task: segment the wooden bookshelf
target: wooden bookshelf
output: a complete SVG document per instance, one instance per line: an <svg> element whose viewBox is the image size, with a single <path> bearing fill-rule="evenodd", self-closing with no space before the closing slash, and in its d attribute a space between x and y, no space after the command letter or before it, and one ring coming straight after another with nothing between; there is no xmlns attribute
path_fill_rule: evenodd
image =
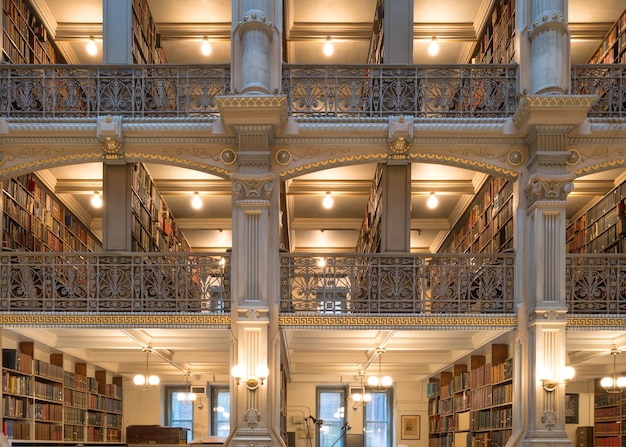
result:
<svg viewBox="0 0 626 447"><path fill-rule="evenodd" d="M147 0L133 0L132 9L132 37L133 35L132 49L133 63L138 64L160 64L166 62L165 52L160 45L160 38L153 18Z"/></svg>
<svg viewBox="0 0 626 447"><path fill-rule="evenodd" d="M621 253L625 252L626 220L626 182L623 182L608 193L599 201L567 225L566 233L567 252L572 253Z"/></svg>
<svg viewBox="0 0 626 447"><path fill-rule="evenodd" d="M375 173L359 235L356 248L356 253L379 253L381 249L382 215L382 181L384 165L378 163Z"/></svg>
<svg viewBox="0 0 626 447"><path fill-rule="evenodd" d="M472 63L488 64L490 63L494 64L509 63L514 61L516 51L515 46L516 20L516 0L496 0L483 28L479 36L476 47L472 55Z"/></svg>
<svg viewBox="0 0 626 447"><path fill-rule="evenodd" d="M611 28L603 40L590 59L588 63L595 64L626 64L626 9Z"/></svg>
<svg viewBox="0 0 626 447"><path fill-rule="evenodd" d="M54 64L65 63L54 43L49 37L46 29L37 15L26 0L3 0L2 61L6 63L19 64Z"/></svg>
<svg viewBox="0 0 626 447"><path fill-rule="evenodd" d="M95 371L96 377L88 377L86 363L76 363L74 371L64 370L63 354L50 354L49 361L39 358L35 352L34 342L20 342L16 348L4 348L2 360L2 403L2 428L5 436L15 441L93 442L122 442L122 400L121 377L113 377L113 383L107 384L107 371ZM98 417L89 417L93 400L103 402L102 409L92 410Z"/></svg>
<svg viewBox="0 0 626 447"><path fill-rule="evenodd" d="M492 176L481 189L474 200L470 205L469 210L454 228L452 235L444 244L445 250L454 253L496 253L511 249L513 245L513 184L505 179Z"/></svg>
<svg viewBox="0 0 626 447"><path fill-rule="evenodd" d="M384 50L383 46L384 36L384 4L383 0L377 0L371 34L367 62L369 64L382 64L384 61Z"/></svg>
<svg viewBox="0 0 626 447"><path fill-rule="evenodd" d="M430 379L428 385L429 447L465 447L485 445L492 447L504 447L512 432L512 399L513 393L512 360L508 355L508 344L493 344L489 355L472 355L466 363L460 363Z"/></svg>
<svg viewBox="0 0 626 447"><path fill-rule="evenodd" d="M626 433L622 433L622 426L626 421L626 402L624 402L624 392L608 393L600 384L600 378L594 382L594 425L593 434L594 438L593 445L597 447L607 447L622 446L626 439Z"/></svg>
<svg viewBox="0 0 626 447"><path fill-rule="evenodd" d="M27 174L4 181L0 200L2 208L2 250L48 252L84 252L101 251L101 242L51 191L47 189L35 174Z"/></svg>
<svg viewBox="0 0 626 447"><path fill-rule="evenodd" d="M176 224L175 220L157 189L149 173L143 164L133 164L132 187L133 191L132 200L133 226L132 237L133 251L140 252L185 252L190 250L188 242Z"/></svg>

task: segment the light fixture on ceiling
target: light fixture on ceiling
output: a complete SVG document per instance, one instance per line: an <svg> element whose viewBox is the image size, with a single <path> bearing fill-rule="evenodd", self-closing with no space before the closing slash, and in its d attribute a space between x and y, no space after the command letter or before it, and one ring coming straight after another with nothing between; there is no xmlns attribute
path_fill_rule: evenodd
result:
<svg viewBox="0 0 626 447"><path fill-rule="evenodd" d="M189 382L189 378L191 374L188 370L184 372L185 380L185 392L179 392L177 395L177 400L182 403L189 404L193 403L197 398L196 394L191 391L191 386Z"/></svg>
<svg viewBox="0 0 626 447"><path fill-rule="evenodd" d="M376 392L380 392L385 391L388 387L392 385L393 381L391 377L382 375L382 355L386 350L383 348L377 348L376 352L379 361L378 376L370 376L368 379L368 384L372 387L372 391Z"/></svg>
<svg viewBox="0 0 626 447"><path fill-rule="evenodd" d="M209 40L207 36L206 35L203 39L201 46L201 51L203 55L208 56L211 54L212 50Z"/></svg>
<svg viewBox="0 0 626 447"><path fill-rule="evenodd" d="M438 205L438 199L435 193L436 192L432 192L429 197L427 201L427 206L429 209L433 209L437 207Z"/></svg>
<svg viewBox="0 0 626 447"><path fill-rule="evenodd" d="M135 385L139 386L139 390L146 391L154 390L160 382L160 380L158 376L149 373L149 356L152 351L152 347L146 347L142 349L146 354L146 366L144 375L140 374L135 375L133 381Z"/></svg>
<svg viewBox="0 0 626 447"><path fill-rule="evenodd" d="M325 209L329 209L333 207L334 203L334 201L330 192L326 192L325 196L322 202L322 204Z"/></svg>
<svg viewBox="0 0 626 447"><path fill-rule="evenodd" d="M232 369L231 374L235 378L237 386L238 384L239 386L242 382L246 384L247 388L252 391L257 389L259 386L263 385L268 376L269 372L268 368L265 366L258 366L255 371L255 375L251 376L245 377L245 372L244 368L240 365L235 365Z"/></svg>
<svg viewBox="0 0 626 447"><path fill-rule="evenodd" d="M203 202L202 204L202 200L200 197L199 192L194 192L194 195L192 199L191 204L194 209L198 209L202 208Z"/></svg>
<svg viewBox="0 0 626 447"><path fill-rule="evenodd" d="M97 48L94 37L90 36L89 40L86 47L87 53L92 56L95 56L97 53Z"/></svg>
<svg viewBox="0 0 626 447"><path fill-rule="evenodd" d="M353 409L356 410L358 406L364 406L368 404L372 399L371 393L365 393L365 388L363 382L363 378L365 373L361 371L357 374L360 380L360 386L357 391L352 393L351 396L354 403L353 405Z"/></svg>
<svg viewBox="0 0 626 447"><path fill-rule="evenodd" d="M439 50L439 45L437 41L436 37L433 37L430 44L428 48L428 51L429 55L434 56L438 54Z"/></svg>
<svg viewBox="0 0 626 447"><path fill-rule="evenodd" d="M616 349L611 350L611 354L613 357L613 373L612 377L609 376L602 378L600 383L602 387L604 387L607 392L611 394L617 393L621 393L626 387L626 377L622 376L618 377L617 375L616 358L620 351Z"/></svg>
<svg viewBox="0 0 626 447"><path fill-rule="evenodd" d="M103 204L103 202L99 192L95 191L91 199L91 205L95 208L101 208Z"/></svg>
<svg viewBox="0 0 626 447"><path fill-rule="evenodd" d="M331 56L334 52L334 47L331 41L331 37L329 36L328 36L325 43L323 51L326 56Z"/></svg>

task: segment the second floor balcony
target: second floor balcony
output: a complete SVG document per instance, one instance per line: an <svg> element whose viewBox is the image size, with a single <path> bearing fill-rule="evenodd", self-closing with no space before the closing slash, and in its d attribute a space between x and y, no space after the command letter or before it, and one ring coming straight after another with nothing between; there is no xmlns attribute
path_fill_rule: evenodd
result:
<svg viewBox="0 0 626 447"><path fill-rule="evenodd" d="M516 65L383 66L377 65L324 66L285 65L283 69L283 84L280 93L288 98L288 114L299 119L329 118L353 119L364 118L380 118L392 115L411 115L417 118L509 118L515 113L521 96ZM14 118L79 118L103 116L110 114L136 118L217 118L220 112L215 97L232 94L230 82L230 67L222 65L191 66L179 65L79 66L75 65L7 65L0 68L0 116ZM572 67L571 94L597 95L598 99L588 115L595 117L626 117L626 65L581 65Z"/></svg>
<svg viewBox="0 0 626 447"><path fill-rule="evenodd" d="M357 316L369 315L484 314L514 314L516 310L514 253L481 255L442 254L438 255L362 255L348 254L323 257L306 254L281 254L280 294L275 303L281 314L303 314ZM73 312L95 314L122 313L129 314L180 313L229 314L232 307L230 257L223 254L71 253L4 253L0 254L0 312ZM626 258L619 255L568 255L566 268L567 308L570 313L585 315L626 315Z"/></svg>

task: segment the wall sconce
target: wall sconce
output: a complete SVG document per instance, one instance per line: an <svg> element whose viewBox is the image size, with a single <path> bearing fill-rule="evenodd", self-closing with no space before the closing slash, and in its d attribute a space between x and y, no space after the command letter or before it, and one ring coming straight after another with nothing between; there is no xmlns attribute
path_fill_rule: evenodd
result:
<svg viewBox="0 0 626 447"><path fill-rule="evenodd" d="M552 374L550 370L545 370L542 376L541 381L543 389L547 392L552 392L556 390L557 386L561 384L565 385L573 378L575 374L575 370L570 366L568 366L563 369L561 376L562 376L562 381L558 381Z"/></svg>
<svg viewBox="0 0 626 447"><path fill-rule="evenodd" d="M244 369L241 365L237 365L232 368L232 375L235 379L238 386L241 382L245 383L249 390L256 390L259 386L263 385L268 376L269 372L268 368L264 366L260 366L256 368L255 375L246 378Z"/></svg>

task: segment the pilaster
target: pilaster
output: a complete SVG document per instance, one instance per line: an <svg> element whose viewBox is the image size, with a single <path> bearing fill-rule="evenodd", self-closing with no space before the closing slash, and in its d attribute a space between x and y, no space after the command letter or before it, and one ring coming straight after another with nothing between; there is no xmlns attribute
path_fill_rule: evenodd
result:
<svg viewBox="0 0 626 447"><path fill-rule="evenodd" d="M132 64L132 0L103 0L103 64Z"/></svg>

